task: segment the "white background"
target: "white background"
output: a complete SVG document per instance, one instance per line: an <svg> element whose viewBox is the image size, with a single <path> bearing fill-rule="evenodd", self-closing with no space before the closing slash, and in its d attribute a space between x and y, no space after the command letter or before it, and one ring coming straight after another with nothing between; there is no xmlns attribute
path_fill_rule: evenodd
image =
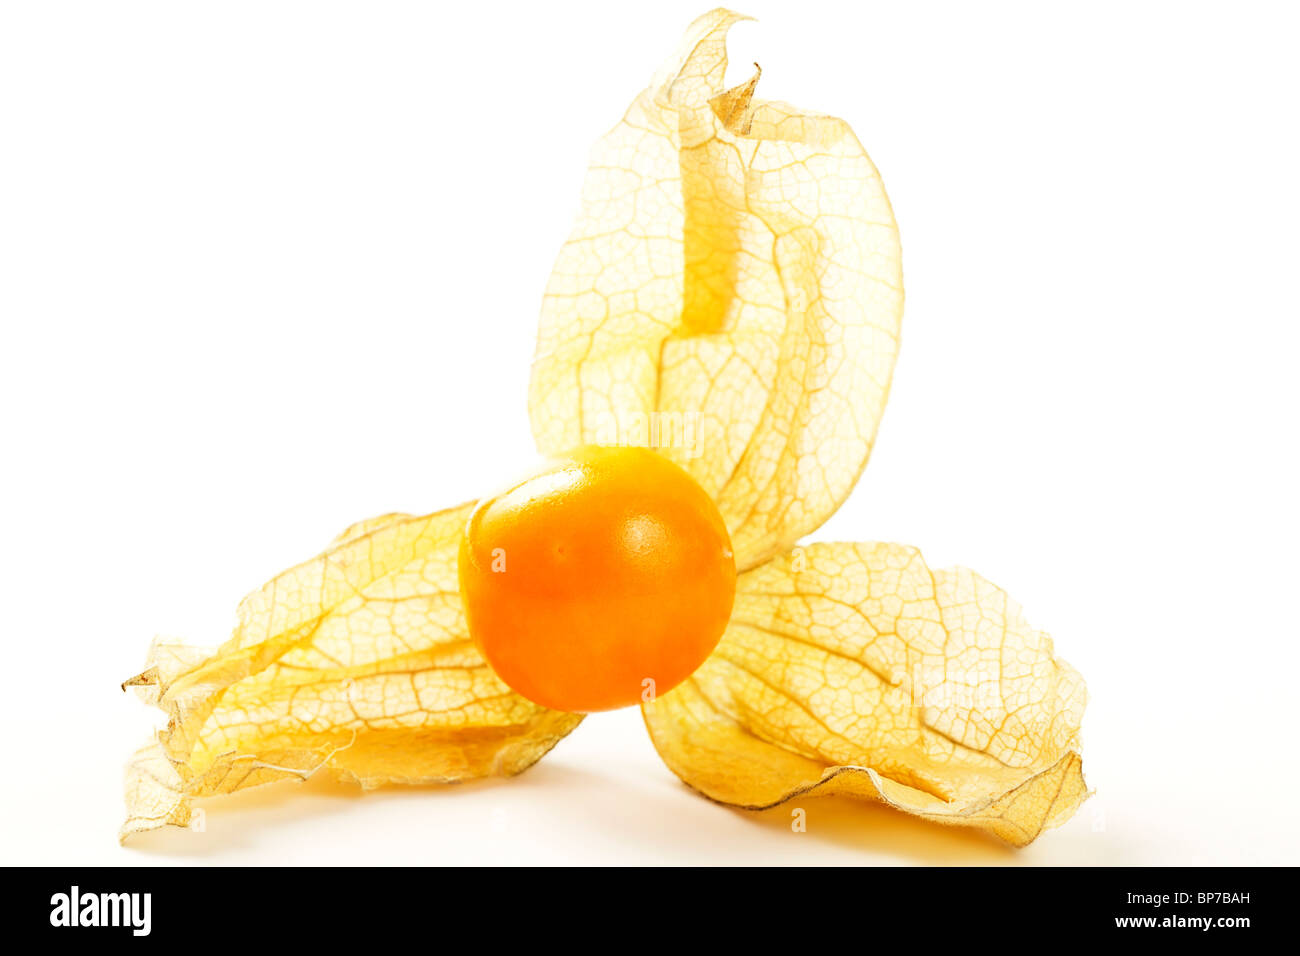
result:
<svg viewBox="0 0 1300 956"><path fill-rule="evenodd" d="M1071 822L1022 852L869 805L809 800L807 834L791 833L788 807L753 816L694 797L658 760L634 711L592 717L536 768L513 781L368 794L314 779L209 804L207 833L158 833L119 849L121 767L158 716L116 686L138 668L155 633L218 644L243 593L320 548L348 522L390 510L437 510L492 488L533 460L524 399L540 290L574 213L588 145L613 123L706 3L641 4L7 3L0 14L0 277L4 630L2 861L38 863L1296 863L1297 514L1298 190L1296 19L1283 4L746 2L759 21L733 30L732 80L764 67L760 94L848 118L882 170L902 228L908 297L903 350L875 456L854 496L817 537L896 540L922 546L933 566L964 562L1007 588L1090 682L1084 766L1096 795Z"/></svg>

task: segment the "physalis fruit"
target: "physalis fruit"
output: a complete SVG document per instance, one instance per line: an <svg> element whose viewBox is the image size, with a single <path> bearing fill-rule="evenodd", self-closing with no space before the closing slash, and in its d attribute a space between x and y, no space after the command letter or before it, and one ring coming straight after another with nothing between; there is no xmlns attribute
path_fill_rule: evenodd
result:
<svg viewBox="0 0 1300 956"><path fill-rule="evenodd" d="M650 449L635 447L587 447L496 496L482 501L471 515L460 550L459 577L470 634L495 673L515 691L538 704L569 712L592 712L636 704L672 689L693 673L715 648L730 619L736 584L736 569L728 531L715 503L688 473Z"/></svg>

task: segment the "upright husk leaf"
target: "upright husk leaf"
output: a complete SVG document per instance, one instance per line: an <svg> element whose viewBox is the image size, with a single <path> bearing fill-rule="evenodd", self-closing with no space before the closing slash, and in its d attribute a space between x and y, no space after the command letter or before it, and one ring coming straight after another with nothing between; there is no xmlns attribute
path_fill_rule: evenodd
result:
<svg viewBox="0 0 1300 956"><path fill-rule="evenodd" d="M758 77L730 91L724 89L726 31L743 17L718 9L692 24L680 49L593 151L579 218L557 261L546 292L529 395L534 435L544 453L559 453L581 444L653 444L692 473L716 500L732 535L739 568L755 567L822 523L849 494L868 458L888 393L896 353L903 298L898 233L880 176L846 122L752 98Z"/></svg>
<svg viewBox="0 0 1300 956"><path fill-rule="evenodd" d="M155 644L144 672L125 682L169 715L168 726L128 765L126 785L128 816L121 835L190 822L195 799L325 771L368 788L387 783L430 783L518 773L537 761L582 719L541 707L511 692L488 668L468 636L455 573L459 538L471 505L426 516L389 515L351 526L321 555L278 576L242 602L234 635L214 653L172 644Z"/></svg>
<svg viewBox="0 0 1300 956"><path fill-rule="evenodd" d="M1069 817L1086 796L1078 734L1086 699L1085 683L1069 665L1054 657L1051 639L1029 627L1020 610L1002 591L967 569L931 572L915 549L889 544L813 544L740 576L732 623L712 657L685 684L643 707L647 727L664 761L686 782L718 802L759 809L805 794L841 794L872 798L940 822L978 827L1020 846Z"/></svg>

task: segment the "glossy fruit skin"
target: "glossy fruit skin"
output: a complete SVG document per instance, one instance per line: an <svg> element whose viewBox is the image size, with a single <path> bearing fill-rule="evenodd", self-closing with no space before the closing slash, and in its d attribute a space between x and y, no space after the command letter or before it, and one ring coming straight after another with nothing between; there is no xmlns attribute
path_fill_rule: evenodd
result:
<svg viewBox="0 0 1300 956"><path fill-rule="evenodd" d="M713 501L688 473L650 449L631 447L589 447L553 464L500 495L480 502L468 521L458 560L460 585L472 638L498 676L514 690L535 702L561 711L592 712L637 704L649 695L662 695L688 677L715 648L729 620L735 593L736 569L728 531Z"/></svg>

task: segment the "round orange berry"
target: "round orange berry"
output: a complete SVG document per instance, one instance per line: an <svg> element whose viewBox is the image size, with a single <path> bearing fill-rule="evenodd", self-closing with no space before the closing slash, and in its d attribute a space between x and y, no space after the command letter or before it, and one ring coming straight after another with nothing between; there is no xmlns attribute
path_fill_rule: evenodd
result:
<svg viewBox="0 0 1300 956"><path fill-rule="evenodd" d="M728 532L714 502L689 474L652 450L635 447L589 447L557 462L497 496L481 501L470 517L461 546L459 566L460 585L472 637L496 674L515 691L535 702L558 710L586 712L623 707L668 691L692 674L716 646L730 618L737 575Z"/></svg>

